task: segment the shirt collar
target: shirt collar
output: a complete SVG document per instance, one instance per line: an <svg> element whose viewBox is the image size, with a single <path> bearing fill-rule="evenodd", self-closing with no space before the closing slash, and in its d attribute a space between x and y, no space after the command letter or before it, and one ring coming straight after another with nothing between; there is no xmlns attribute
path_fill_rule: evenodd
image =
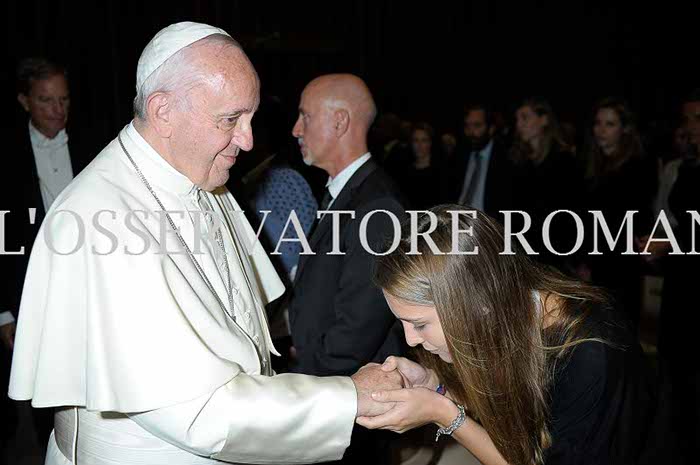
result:
<svg viewBox="0 0 700 465"><path fill-rule="evenodd" d="M163 158L141 135L133 125L133 121L125 127L121 134L122 139L130 155L139 168L149 184L156 185L171 193L182 196L194 195L196 199L200 189L188 178L183 174L178 171Z"/></svg>
<svg viewBox="0 0 700 465"><path fill-rule="evenodd" d="M367 152L342 170L335 178L329 178L326 184L326 186L330 193L333 199L337 198L345 185L358 169L371 158L371 154Z"/></svg>
<svg viewBox="0 0 700 465"><path fill-rule="evenodd" d="M30 138L33 144L37 147L44 149L57 148L67 144L68 138L66 131L63 129L53 138L48 138L35 127L30 119L28 124L29 128Z"/></svg>

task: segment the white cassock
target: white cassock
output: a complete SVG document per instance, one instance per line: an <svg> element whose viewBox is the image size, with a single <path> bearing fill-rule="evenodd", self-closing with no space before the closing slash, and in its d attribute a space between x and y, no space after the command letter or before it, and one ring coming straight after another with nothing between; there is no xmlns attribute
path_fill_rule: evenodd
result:
<svg viewBox="0 0 700 465"><path fill-rule="evenodd" d="M270 338L263 305L279 296L284 289L261 245L252 250L253 232L231 194L224 189L211 193L202 191L158 155L130 124L120 134L122 143L166 210L179 211L170 215L212 286L208 285L170 227L161 220L160 208L115 138L56 199L43 224L32 252L20 309L9 392L11 399L32 400L33 407L58 407L55 428L49 443L47 464L105 465L110 464L207 464L222 461L246 463L306 463L339 459L348 445L357 407L357 395L351 379L342 377L319 378L294 374L272 375L269 352L276 353ZM216 241L195 247L195 227L207 233L208 222L195 220L205 204L222 223L224 256ZM226 291L226 267L230 270L233 309ZM164 244L168 253L156 253Z"/></svg>

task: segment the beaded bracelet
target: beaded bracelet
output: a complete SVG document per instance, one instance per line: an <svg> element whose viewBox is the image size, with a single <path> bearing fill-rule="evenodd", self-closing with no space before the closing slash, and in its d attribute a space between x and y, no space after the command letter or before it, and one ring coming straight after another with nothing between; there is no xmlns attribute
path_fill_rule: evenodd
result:
<svg viewBox="0 0 700 465"><path fill-rule="evenodd" d="M466 419L466 415L465 408L461 405L457 404L459 412L458 416L456 417L448 427L444 428L439 428L436 433L435 441L437 442L441 435L446 435L450 436L464 423Z"/></svg>

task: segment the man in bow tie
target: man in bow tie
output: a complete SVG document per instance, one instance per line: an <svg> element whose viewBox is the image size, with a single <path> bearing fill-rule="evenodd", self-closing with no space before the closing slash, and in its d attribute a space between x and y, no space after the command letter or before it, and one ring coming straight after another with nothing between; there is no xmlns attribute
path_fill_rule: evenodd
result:
<svg viewBox="0 0 700 465"><path fill-rule="evenodd" d="M32 57L21 60L16 70L17 86L17 98L23 113L5 139L12 142L5 158L7 179L3 180L0 210L8 211L4 217L4 251L15 251L24 245L25 253L21 255L6 255L0 257L3 274L3 289L0 312L0 382L7 387L10 354L13 348L20 297L29 259L29 254L39 227L47 211L55 199L80 170L82 150L66 132L70 103L70 97L66 68L43 57ZM46 443L52 427L53 415L45 410L34 410L34 422L40 443ZM4 412L14 412L14 407L3 392L2 399ZM3 421L3 429L12 430L14 426L13 421Z"/></svg>
<svg viewBox="0 0 700 465"><path fill-rule="evenodd" d="M38 225L55 198L71 181L74 175L66 131L70 99L66 72L64 68L43 58L28 58L21 61L17 70L18 95L17 99L29 118L23 118L19 128L15 128L16 134L11 163L17 165L17 170L12 170L12 176L18 176L21 180L20 186L22 190L19 194L24 204L10 212L7 222L12 224L17 214L27 215L27 208L36 208L36 216L34 222ZM16 292L5 292L4 308L0 308L0 336L6 349L12 349L14 341L15 320L24 273L20 273L14 287ZM24 230L14 238L11 233L7 240L14 239L32 240L36 235ZM26 272L26 259L22 270Z"/></svg>

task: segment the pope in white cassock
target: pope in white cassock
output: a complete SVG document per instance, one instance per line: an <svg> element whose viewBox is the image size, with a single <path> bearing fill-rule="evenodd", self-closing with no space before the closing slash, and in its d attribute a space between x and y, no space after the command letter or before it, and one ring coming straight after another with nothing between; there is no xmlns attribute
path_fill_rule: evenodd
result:
<svg viewBox="0 0 700 465"><path fill-rule="evenodd" d="M9 391L11 399L31 400L34 407L56 407L55 428L49 442L46 463L87 465L120 464L208 464L220 461L247 463L306 463L339 459L348 445L355 417L378 414L387 407L372 402L368 393L373 388L400 387L400 375L369 367L350 378L338 377L319 378L289 374L273 376L269 356L276 353L268 332L263 306L283 293L283 287L261 247L253 247L254 234L231 194L223 186L240 150L250 150L253 146L251 121L259 101L259 80L243 49L224 31L204 24L178 23L161 30L144 49L138 64L135 118L55 200L42 226L30 260L21 303Z"/></svg>

